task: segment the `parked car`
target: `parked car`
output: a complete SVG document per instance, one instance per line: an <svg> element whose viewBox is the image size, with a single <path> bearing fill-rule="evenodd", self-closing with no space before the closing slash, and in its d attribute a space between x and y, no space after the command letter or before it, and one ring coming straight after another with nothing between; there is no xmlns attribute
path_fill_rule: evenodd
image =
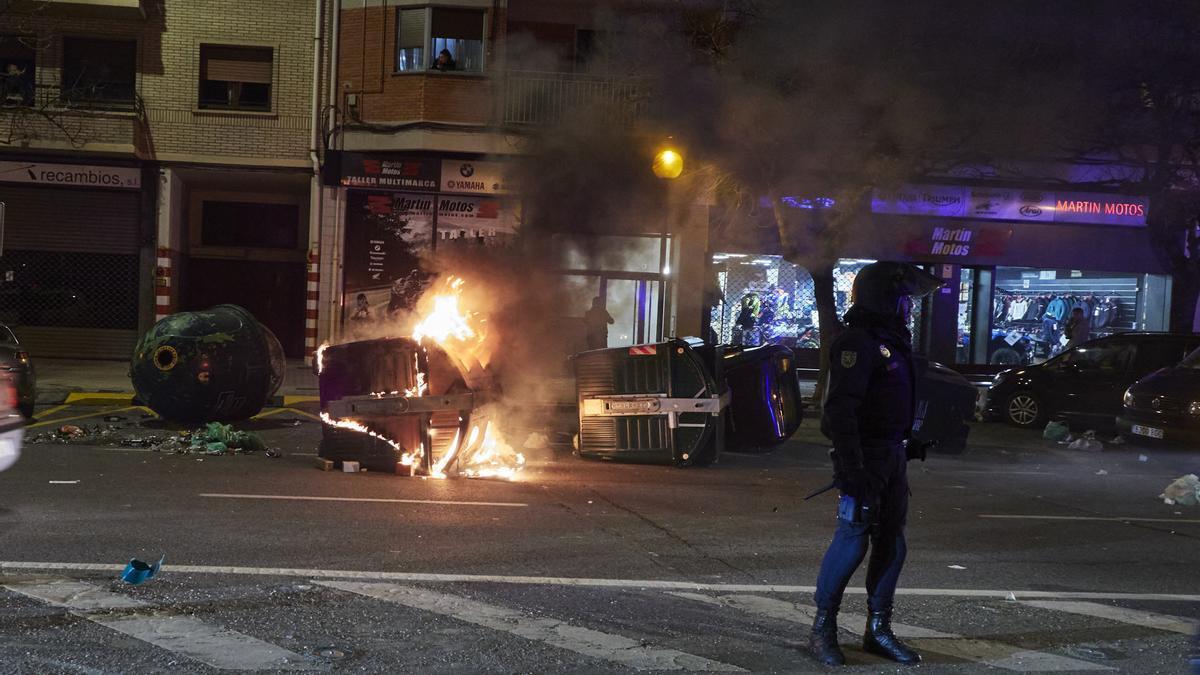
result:
<svg viewBox="0 0 1200 675"><path fill-rule="evenodd" d="M16 462L20 455L22 447L25 421L22 416L16 409L16 388L10 376L0 374L0 471L6 470Z"/></svg>
<svg viewBox="0 0 1200 675"><path fill-rule="evenodd" d="M1005 370L996 376L989 391L984 412L985 419L999 419L1016 426L1031 428L1043 426L1051 417L1061 416L1071 423L1106 429L1114 427L1116 417L1122 412L1122 393L1141 377L1157 370L1177 363L1187 354L1200 347L1200 335L1164 333L1129 332L1096 339L1074 347L1040 364Z"/></svg>
<svg viewBox="0 0 1200 675"><path fill-rule="evenodd" d="M1117 421L1118 428L1123 434L1158 440L1193 442L1200 440L1200 349L1196 349L1174 366L1160 369L1138 380L1125 391L1122 412Z"/></svg>
<svg viewBox="0 0 1200 675"><path fill-rule="evenodd" d="M15 335L7 326L0 324L0 373L7 373L16 391L16 408L27 418L32 418L36 397L36 380L34 368L28 352L22 348Z"/></svg>

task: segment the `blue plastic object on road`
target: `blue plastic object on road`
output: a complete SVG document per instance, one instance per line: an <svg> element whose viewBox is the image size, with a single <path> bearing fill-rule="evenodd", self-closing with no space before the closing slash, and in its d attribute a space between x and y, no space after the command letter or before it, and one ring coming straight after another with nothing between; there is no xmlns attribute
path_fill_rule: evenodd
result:
<svg viewBox="0 0 1200 675"><path fill-rule="evenodd" d="M133 585L138 585L154 577L159 571L165 559L165 554L156 562L152 563L148 563L135 559L131 559L121 576L122 580Z"/></svg>

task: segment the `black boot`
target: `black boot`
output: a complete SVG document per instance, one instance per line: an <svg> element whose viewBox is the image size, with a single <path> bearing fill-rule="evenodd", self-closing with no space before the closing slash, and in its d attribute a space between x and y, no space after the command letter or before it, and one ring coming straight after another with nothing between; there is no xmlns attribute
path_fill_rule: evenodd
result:
<svg viewBox="0 0 1200 675"><path fill-rule="evenodd" d="M903 664L914 664L919 663L921 659L920 655L897 638L893 632L890 623L892 611L890 607L883 610L869 612L868 620L864 635L863 647L865 651Z"/></svg>
<svg viewBox="0 0 1200 675"><path fill-rule="evenodd" d="M844 655L838 644L837 635L837 610L818 609L813 624L809 643L810 649L815 659L825 665L832 666L839 666L845 663Z"/></svg>

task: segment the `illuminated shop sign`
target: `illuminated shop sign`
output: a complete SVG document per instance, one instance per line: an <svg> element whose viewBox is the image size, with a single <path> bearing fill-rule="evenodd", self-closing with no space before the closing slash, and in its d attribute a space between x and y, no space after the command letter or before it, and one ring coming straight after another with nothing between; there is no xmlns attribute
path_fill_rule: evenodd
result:
<svg viewBox="0 0 1200 675"><path fill-rule="evenodd" d="M1008 188L920 185L904 185L894 189L876 189L872 195L871 208L873 213L905 215L965 218L993 220L1097 224L1139 227L1146 226L1147 203L1145 198L1095 193L1053 192Z"/></svg>

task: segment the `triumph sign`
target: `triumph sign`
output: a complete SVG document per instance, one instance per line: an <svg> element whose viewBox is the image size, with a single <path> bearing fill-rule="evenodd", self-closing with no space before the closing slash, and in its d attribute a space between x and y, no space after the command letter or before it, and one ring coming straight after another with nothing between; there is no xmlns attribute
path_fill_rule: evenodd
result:
<svg viewBox="0 0 1200 675"><path fill-rule="evenodd" d="M871 208L873 213L992 220L1094 224L1142 227L1146 225L1147 202L1144 198L1109 194L1052 192L1011 188L926 185L904 185L894 189L876 189L872 195Z"/></svg>

